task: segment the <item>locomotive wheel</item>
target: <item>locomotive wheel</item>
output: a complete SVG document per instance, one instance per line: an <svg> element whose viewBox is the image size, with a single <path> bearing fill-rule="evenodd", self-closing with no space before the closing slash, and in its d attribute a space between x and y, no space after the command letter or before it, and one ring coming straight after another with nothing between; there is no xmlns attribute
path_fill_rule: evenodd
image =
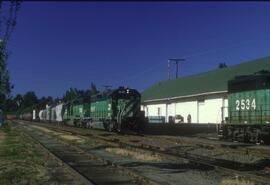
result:
<svg viewBox="0 0 270 185"><path fill-rule="evenodd" d="M256 131L255 142L257 144L261 144L262 143L261 136L261 132L258 128Z"/></svg>
<svg viewBox="0 0 270 185"><path fill-rule="evenodd" d="M247 132L245 132L244 135L244 142L248 143L248 141L249 143L251 138L249 133Z"/></svg>
<svg viewBox="0 0 270 185"><path fill-rule="evenodd" d="M238 142L238 134L239 134L238 130L234 130L232 134L233 138L232 136L233 142Z"/></svg>
<svg viewBox="0 0 270 185"><path fill-rule="evenodd" d="M76 128L77 126L77 121L75 120L73 120L73 123Z"/></svg>
<svg viewBox="0 0 270 185"><path fill-rule="evenodd" d="M91 122L89 120L87 123L87 127L89 130Z"/></svg>

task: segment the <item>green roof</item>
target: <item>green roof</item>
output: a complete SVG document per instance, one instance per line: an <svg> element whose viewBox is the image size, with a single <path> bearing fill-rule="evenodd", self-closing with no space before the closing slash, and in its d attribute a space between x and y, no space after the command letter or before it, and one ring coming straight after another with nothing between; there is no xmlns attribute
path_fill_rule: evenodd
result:
<svg viewBox="0 0 270 185"><path fill-rule="evenodd" d="M185 77L172 80L168 80L160 82L143 91L142 96L142 102L160 100L177 97L194 95L198 94L216 92L227 91L227 82L233 78L238 75L243 75L252 74L255 72L262 70L270 70L270 57L267 57L255 60L254 60L236 65L227 68L223 68L207 72Z"/></svg>

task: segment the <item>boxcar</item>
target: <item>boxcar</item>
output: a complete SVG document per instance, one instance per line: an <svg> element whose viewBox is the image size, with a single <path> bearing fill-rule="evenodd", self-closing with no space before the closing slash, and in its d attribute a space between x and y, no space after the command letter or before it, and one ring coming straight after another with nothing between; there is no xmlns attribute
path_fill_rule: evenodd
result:
<svg viewBox="0 0 270 185"><path fill-rule="evenodd" d="M55 112L56 120L55 118L56 122L62 122L63 120L64 109L64 105L65 104L61 103L55 106Z"/></svg>

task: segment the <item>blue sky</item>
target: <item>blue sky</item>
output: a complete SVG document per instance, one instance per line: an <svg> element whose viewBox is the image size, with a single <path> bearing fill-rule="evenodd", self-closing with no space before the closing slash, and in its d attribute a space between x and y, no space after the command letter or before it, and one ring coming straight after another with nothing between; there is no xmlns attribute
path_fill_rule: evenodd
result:
<svg viewBox="0 0 270 185"><path fill-rule="evenodd" d="M228 66L254 59L270 55L270 2L249 3L243 2L172 2L168 3L162 2L131 2L127 3L121 2L58 2L23 2L18 15L18 22L8 47L12 53L9 60L9 68L12 82L15 86L12 94L23 93L32 89L39 96L47 96L60 97L70 86L85 90L93 81L101 90L106 85L118 86L123 85L138 89L141 91L159 81L167 80L167 58L186 58L186 61L180 64L180 77L218 68L218 63L225 62ZM171 75L175 72L171 68Z"/></svg>

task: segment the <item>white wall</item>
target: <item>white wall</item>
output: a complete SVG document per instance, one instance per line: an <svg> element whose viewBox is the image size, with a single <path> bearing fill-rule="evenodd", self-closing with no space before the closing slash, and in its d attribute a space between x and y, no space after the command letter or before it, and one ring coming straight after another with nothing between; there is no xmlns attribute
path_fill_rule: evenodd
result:
<svg viewBox="0 0 270 185"><path fill-rule="evenodd" d="M146 115L147 116L162 116L166 116L166 104L156 104L152 105L149 105L145 106L144 111L145 109ZM159 115L158 114L158 109L159 111Z"/></svg>
<svg viewBox="0 0 270 185"><path fill-rule="evenodd" d="M36 110L33 110L32 119L35 120L36 120Z"/></svg>
<svg viewBox="0 0 270 185"><path fill-rule="evenodd" d="M224 99L224 111L223 109L224 116L224 120L227 116L228 118L228 99L226 99L228 98Z"/></svg>
<svg viewBox="0 0 270 185"><path fill-rule="evenodd" d="M207 99L204 101L204 105L201 106L199 101L198 103L198 115L199 119L198 119L200 123L221 123L221 108L223 104L223 99L221 98L217 98L215 99Z"/></svg>
<svg viewBox="0 0 270 185"><path fill-rule="evenodd" d="M175 116L176 114L176 103L171 103L167 105L168 109L168 114L167 112L168 116L167 114L168 118L170 116Z"/></svg>
<svg viewBox="0 0 270 185"><path fill-rule="evenodd" d="M188 101L184 102L180 102L176 103L176 115L180 115L184 117L184 122L187 122L187 117L190 113L191 117L191 121L192 123L196 123L197 121L197 101Z"/></svg>
<svg viewBox="0 0 270 185"><path fill-rule="evenodd" d="M194 123L221 123L222 115L222 111L221 107L223 106L227 107L228 105L228 101L227 99L222 97L218 97L212 98L209 97L204 100L199 101L194 98L193 100L185 101L180 101L180 100L170 103L166 105L166 103L160 104L149 104L144 106L143 109L145 112L146 116L164 116L166 117L166 122L168 122L168 117L171 116L180 115L184 117L184 122L187 122L187 117L190 113L191 117L191 122ZM226 107L224 110L224 118L228 116L227 109ZM160 110L160 114L158 115L158 107Z"/></svg>

